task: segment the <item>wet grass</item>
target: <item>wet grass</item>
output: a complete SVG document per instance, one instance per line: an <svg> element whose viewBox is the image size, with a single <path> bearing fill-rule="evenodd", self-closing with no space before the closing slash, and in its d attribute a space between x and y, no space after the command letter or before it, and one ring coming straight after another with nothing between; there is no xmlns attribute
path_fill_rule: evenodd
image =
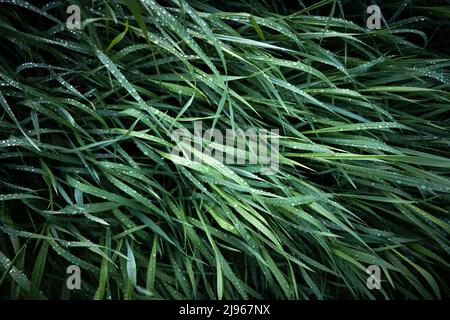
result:
<svg viewBox="0 0 450 320"><path fill-rule="evenodd" d="M261 1L227 1L220 4L206 1L71 1L81 7L82 31L66 29L67 3L54 2L42 7L23 1L0 3L0 297L7 299L47 298L122 299L333 299L337 298L370 299L432 299L449 297L450 113L450 62L448 50L449 7L412 4L405 0L381 7L386 18L382 29L370 31L365 28L364 6L344 1L320 1L313 5L287 5ZM280 169L275 175L261 175L262 164L219 164L211 159L188 167L173 162L171 133L182 126L192 132L195 120L223 131L231 128L280 129ZM82 290L66 289L67 266L80 265L82 272ZM382 290L369 290L366 285L368 265L381 266Z"/></svg>

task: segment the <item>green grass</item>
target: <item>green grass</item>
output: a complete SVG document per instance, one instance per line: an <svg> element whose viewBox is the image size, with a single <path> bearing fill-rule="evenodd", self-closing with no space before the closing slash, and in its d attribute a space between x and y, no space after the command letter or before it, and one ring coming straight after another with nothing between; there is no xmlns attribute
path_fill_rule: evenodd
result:
<svg viewBox="0 0 450 320"><path fill-rule="evenodd" d="M380 5L386 19L381 30L365 30L364 2L323 0L305 7L302 1L289 7L275 1L171 1L135 0L55 2L45 7L19 0L0 4L0 259L0 297L6 299L68 298L99 299L393 299L436 299L449 297L450 214L450 69L448 7L403 1ZM280 170L274 175L260 175L261 165L218 165L211 162L190 166L176 165L171 159L171 132L183 126L192 132L194 120L202 120L204 128L280 129ZM67 5L78 4L82 10L82 31L65 29ZM75 264L82 268L82 290L66 289L67 266ZM374 264L382 267L382 290L368 290L366 267Z"/></svg>

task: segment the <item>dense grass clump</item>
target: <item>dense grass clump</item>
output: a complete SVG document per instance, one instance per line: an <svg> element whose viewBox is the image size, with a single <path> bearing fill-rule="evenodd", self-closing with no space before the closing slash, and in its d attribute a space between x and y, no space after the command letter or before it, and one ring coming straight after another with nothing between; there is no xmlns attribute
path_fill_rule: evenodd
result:
<svg viewBox="0 0 450 320"><path fill-rule="evenodd" d="M0 3L0 281L0 297L8 299L46 298L127 299L301 299L370 298L432 299L449 297L450 217L450 101L449 6L444 2L392 1L378 2L384 16L381 30L367 30L365 22L367 1L266 1L142 0L29 2L16 0ZM279 169L274 175L261 174L262 163L222 164L211 159L187 165L174 162L172 132L183 127L193 133L195 121L202 121L203 129L279 129ZM66 286L67 269L71 264L81 267L82 289L70 291ZM81 30L66 28L68 5L81 7ZM381 267L381 290L370 290L366 284L370 264ZM211 143L204 137L201 144Z"/></svg>

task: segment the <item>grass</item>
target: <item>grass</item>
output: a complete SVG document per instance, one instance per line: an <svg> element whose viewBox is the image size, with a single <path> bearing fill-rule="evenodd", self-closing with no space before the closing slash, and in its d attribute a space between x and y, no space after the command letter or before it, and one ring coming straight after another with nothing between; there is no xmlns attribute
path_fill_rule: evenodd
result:
<svg viewBox="0 0 450 320"><path fill-rule="evenodd" d="M399 1L379 4L385 17L382 30L366 30L364 12L368 3L330 0L289 6L273 1L173 1L133 0L52 2L46 5L16 0L0 4L0 243L0 297L4 299L311 299L437 299L449 297L450 209L450 59L448 37L450 10L444 5ZM194 120L202 120L204 128L280 129L280 169L275 175L260 175L261 165L202 163L191 167L172 162L172 131L183 126L192 132ZM68 30L65 25L69 3L81 7L82 30ZM78 265L82 271L82 289L71 291L66 286L67 266ZM382 272L382 290L369 290L366 285L368 265L379 265Z"/></svg>

